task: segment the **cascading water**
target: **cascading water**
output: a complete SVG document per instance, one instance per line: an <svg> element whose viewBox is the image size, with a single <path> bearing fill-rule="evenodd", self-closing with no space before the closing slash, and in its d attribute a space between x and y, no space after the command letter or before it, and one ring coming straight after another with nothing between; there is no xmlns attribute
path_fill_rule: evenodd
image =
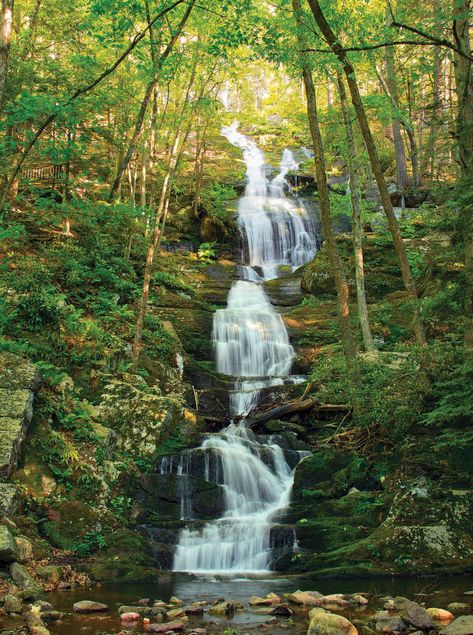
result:
<svg viewBox="0 0 473 635"><path fill-rule="evenodd" d="M312 259L317 249L315 225L303 204L292 196L286 177L289 171L297 167L292 152L285 149L278 174L272 181L267 180L264 154L253 142L237 131L237 123L221 131L231 143L242 150L247 169L247 186L238 206L238 223L243 240L242 263L239 270L242 279L234 283L229 293L227 307L215 313L212 338L218 371L235 378L234 390L230 393L230 410L232 415L245 415L257 404L261 389L299 380L290 376L294 352L281 316L274 311L261 283L276 277L289 268L293 270ZM293 471L282 449L271 439L261 442L243 423L233 424L219 434L210 435L197 451L205 455L205 478L223 487L225 510L221 517L198 529L187 528L181 531L173 565L173 570L201 573L260 573L271 569L272 527L289 503L293 480ZM181 518L188 519L190 511L187 494L181 506ZM190 472L182 457L176 472L182 475ZM210 468L210 457L214 457L214 474ZM167 464L160 471L172 471L173 467Z"/></svg>

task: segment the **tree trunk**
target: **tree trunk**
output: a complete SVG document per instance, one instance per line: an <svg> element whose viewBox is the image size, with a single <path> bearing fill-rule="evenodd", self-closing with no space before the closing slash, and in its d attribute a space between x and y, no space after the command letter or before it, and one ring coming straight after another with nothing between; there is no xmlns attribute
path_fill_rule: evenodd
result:
<svg viewBox="0 0 473 635"><path fill-rule="evenodd" d="M405 130L408 137L411 156L413 190L415 190L420 184L419 153L415 132L414 125L410 116L399 114L400 120ZM375 66L376 73L383 90L392 103L394 108L398 108L398 104L394 99L387 82L383 77L379 69Z"/></svg>
<svg viewBox="0 0 473 635"><path fill-rule="evenodd" d="M193 212L195 217L198 219L200 202L200 194L202 186L204 163L206 148L206 138L208 122L208 119L206 119L200 138L197 138L194 170L194 191Z"/></svg>
<svg viewBox="0 0 473 635"><path fill-rule="evenodd" d="M443 78L442 67L442 61L441 48L437 46L434 50L433 90L431 112L430 125L430 129L425 148L422 169L422 173L427 175L431 181L434 179L435 171L435 154L439 125L441 105L440 90L441 82Z"/></svg>
<svg viewBox="0 0 473 635"><path fill-rule="evenodd" d="M465 187L471 189L473 185L473 74L472 63L456 52L455 57L455 72L457 99L458 104L456 133L458 142L461 177ZM465 342L469 347L473 346L473 206L472 202L466 202L462 211L462 228L464 240L465 288L465 297L464 304L466 320L465 333ZM467 54L471 55L470 28L469 14L470 10L470 0L454 0L454 11L453 32L455 43L457 48Z"/></svg>
<svg viewBox="0 0 473 635"><path fill-rule="evenodd" d="M329 45L342 63L360 128L380 194L382 203L400 265L401 272L405 288L414 306L414 329L417 341L421 344L425 344L425 337L415 283L411 271L406 252L383 173L382 167L370 128L359 90L354 68L342 48L335 34L328 23L317 0L308 0L311 9L315 19L324 37Z"/></svg>
<svg viewBox="0 0 473 635"><path fill-rule="evenodd" d="M143 279L142 295L141 296L133 346L132 355L133 362L136 363L140 354L145 317L147 312L150 284L153 268L155 254L161 239L162 228L161 223L164 214L167 209L167 204L170 184L174 168L175 168L177 151L180 140L179 131L176 135L173 147L169 155L167 168L162 185L159 203L156 212L155 219L155 223L151 238L147 251Z"/></svg>
<svg viewBox="0 0 473 635"><path fill-rule="evenodd" d="M349 288L339 257L335 236L333 230L328 187L326 177L326 170L323 145L318 118L315 88L310 67L306 61L306 55L303 51L307 48L301 28L300 18L301 10L300 0L292 0L292 4L296 26L298 30L298 40L300 51L300 58L307 101L307 109L309 124L314 150L314 154L317 188L319 198L322 223L325 241L337 292L339 320L342 343L347 367L349 371L354 370L356 359L356 351L350 321L349 296Z"/></svg>
<svg viewBox="0 0 473 635"><path fill-rule="evenodd" d="M135 124L133 135L129 146L125 154L114 181L111 188L109 196L109 203L115 200L121 181L135 150L136 145L141 135L145 115L152 96L158 82L160 72L167 58L173 49L193 9L196 0L191 0L183 16L165 49L155 64L154 75L152 80L148 83Z"/></svg>
<svg viewBox="0 0 473 635"><path fill-rule="evenodd" d="M392 99L392 127L395 152L397 181L397 186L400 190L404 190L408 184L408 179L406 161L401 133L401 120L399 114L399 97L396 76L394 50L393 46L387 46L385 50L386 74L386 80ZM391 19L389 3L386 9L386 22L389 27Z"/></svg>
<svg viewBox="0 0 473 635"><path fill-rule="evenodd" d="M348 155L348 164L350 179L350 188L353 222L353 240L355 259L355 268L358 311L365 351L369 353L375 350L369 320L369 316L366 298L364 265L363 248L363 235L361 215L361 194L356 159L357 155L353 130L348 105L347 97L342 75L338 72L337 77L340 100L346 135Z"/></svg>
<svg viewBox="0 0 473 635"><path fill-rule="evenodd" d="M14 0L2 0L2 21L0 27L0 112L2 112L5 98L5 94L8 71L10 47L12 30L13 18Z"/></svg>

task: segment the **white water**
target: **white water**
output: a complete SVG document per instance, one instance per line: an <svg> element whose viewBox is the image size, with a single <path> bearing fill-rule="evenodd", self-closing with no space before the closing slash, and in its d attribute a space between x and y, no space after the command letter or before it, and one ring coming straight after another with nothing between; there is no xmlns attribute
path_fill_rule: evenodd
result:
<svg viewBox="0 0 473 635"><path fill-rule="evenodd" d="M273 309L261 282L280 276L283 267L291 271L312 259L316 251L315 226L305 207L292 196L286 175L298 166L291 151L284 150L279 173L272 181L267 180L264 154L254 142L238 132L237 124L222 131L231 143L242 150L247 169L247 187L238 204L238 221L243 241L242 264L239 269L242 280L235 282L229 293L227 307L215 312L212 338L218 372L235 377L234 389L230 395L230 414L245 415L257 404L262 390L301 378L290 376L294 354L282 317ZM181 531L174 561L173 570L210 574L261 573L270 569L272 548L271 528L289 503L293 480L293 473L280 446L271 442L262 442L246 428L244 421L238 425L231 425L221 433L209 436L200 447L206 458L205 479L221 484L224 490L225 510L222 517L197 530L188 528ZM189 518L188 497L182 496L181 517ZM215 473L210 475L210 454L217 457ZM180 474L186 473L180 466Z"/></svg>

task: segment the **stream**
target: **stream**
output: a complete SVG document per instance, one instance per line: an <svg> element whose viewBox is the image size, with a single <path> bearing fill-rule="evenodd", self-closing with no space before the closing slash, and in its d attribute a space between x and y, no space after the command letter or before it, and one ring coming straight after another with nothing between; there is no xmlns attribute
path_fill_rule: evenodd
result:
<svg viewBox="0 0 473 635"><path fill-rule="evenodd" d="M469 600L462 593L473 588L473 576L435 577L390 577L359 579L315 580L300 577L286 578L274 575L270 578L245 578L223 579L173 574L152 584L109 584L94 587L90 590L79 588L68 591L54 591L45 597L56 609L66 614L61 622L50 625L51 633L58 635L94 635L125 632L143 633L142 622L127 626L120 624L117 610L120 605L133 605L142 597L167 601L175 595L187 604L193 601L205 601L212 603L223 597L241 601L246 609L232 617L216 617L204 613L203 617L190 618L187 629L204 627L209 635L222 635L227 628L236 628L238 633L259 633L267 617L248 607L248 600L252 595L279 594L296 590L317 590L324 594L365 592L370 599L369 606L336 611L353 620L366 620L385 603L383 597L402 595L431 606L446 607L451 601L464 602ZM295 635L306 634L308 624L307 611L293 606L295 613L292 620L281 619L268 630L266 624L264 632L278 635L284 633ZM72 603L90 598L107 604L110 608L108 613L96 615L79 615L72 613Z"/></svg>

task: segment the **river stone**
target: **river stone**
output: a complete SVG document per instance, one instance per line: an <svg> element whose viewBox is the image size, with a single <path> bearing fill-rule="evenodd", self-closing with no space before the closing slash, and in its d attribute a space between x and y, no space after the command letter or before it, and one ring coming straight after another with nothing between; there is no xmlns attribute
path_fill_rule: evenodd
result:
<svg viewBox="0 0 473 635"><path fill-rule="evenodd" d="M240 602L232 600L221 602L209 608L209 614L213 615L222 616L232 616L238 610L243 608L243 606Z"/></svg>
<svg viewBox="0 0 473 635"><path fill-rule="evenodd" d="M184 622L180 621L172 621L172 622L157 624L159 623L153 623L149 624L146 628L147 632L156 633L164 633L184 630L185 626Z"/></svg>
<svg viewBox="0 0 473 635"><path fill-rule="evenodd" d="M249 602L250 606L270 606L281 602L281 598L274 594L269 594L265 597L251 596Z"/></svg>
<svg viewBox="0 0 473 635"><path fill-rule="evenodd" d="M195 604L188 606L184 609L186 615L192 616L201 615L204 611L204 610L203 606Z"/></svg>
<svg viewBox="0 0 473 635"><path fill-rule="evenodd" d="M18 553L17 546L11 533L9 529L5 525L0 525L0 562L8 563L13 562L17 559Z"/></svg>
<svg viewBox="0 0 473 635"><path fill-rule="evenodd" d="M18 556L18 560L20 563L24 563L30 560L33 554L33 549L32 544L27 538L23 537L15 537L15 543L17 548Z"/></svg>
<svg viewBox="0 0 473 635"><path fill-rule="evenodd" d="M427 612L435 622L450 622L454 619L454 615L449 611L444 609L438 608L426 608Z"/></svg>
<svg viewBox="0 0 473 635"><path fill-rule="evenodd" d="M452 622L445 628L440 631L440 635L473 635L473 615L469 615L467 616L461 616L457 618Z"/></svg>
<svg viewBox="0 0 473 635"><path fill-rule="evenodd" d="M384 623L383 629L383 633L394 633L407 630L409 628L407 623L399 616L393 616L388 621Z"/></svg>
<svg viewBox="0 0 473 635"><path fill-rule="evenodd" d="M34 605L29 612L25 614L25 619L29 633L33 635L50 635L50 631L46 627L44 623L38 607Z"/></svg>
<svg viewBox="0 0 473 635"><path fill-rule="evenodd" d="M447 611L448 610L455 614L456 613L467 612L470 608L469 604L461 602L452 602L454 603L450 603L447 607Z"/></svg>
<svg viewBox="0 0 473 635"><path fill-rule="evenodd" d="M181 608L176 608L167 611L167 618L171 620L175 620L181 618L185 615L185 611Z"/></svg>
<svg viewBox="0 0 473 635"><path fill-rule="evenodd" d="M120 617L120 620L126 622L132 622L137 621L140 619L140 615L138 613L134 612L129 612L127 613L122 613Z"/></svg>
<svg viewBox="0 0 473 635"><path fill-rule="evenodd" d="M5 612L9 614L14 613L21 613L22 609L22 604L19 598L12 594L6 594L3 599L3 608Z"/></svg>
<svg viewBox="0 0 473 635"><path fill-rule="evenodd" d="M394 599L395 605L395 609L399 611L401 617L406 623L420 630L429 630L434 627L434 623L427 610L416 603L403 597L397 597Z"/></svg>
<svg viewBox="0 0 473 635"><path fill-rule="evenodd" d="M123 605L119 607L118 612L121 615L125 613L138 613L142 617L146 617L155 618L166 613L165 606L154 606L150 607L146 606L135 606Z"/></svg>
<svg viewBox="0 0 473 635"><path fill-rule="evenodd" d="M342 607L348 606L351 603L347 600L346 600L343 594L332 594L324 596L320 599L320 605L334 605Z"/></svg>
<svg viewBox="0 0 473 635"><path fill-rule="evenodd" d="M353 603L362 606L366 606L369 602L367 598L360 594L354 594L349 596L349 600Z"/></svg>
<svg viewBox="0 0 473 635"><path fill-rule="evenodd" d="M46 583L55 585L59 583L61 579L62 575L62 567L58 565L48 565L46 566L38 567L36 570L36 574Z"/></svg>
<svg viewBox="0 0 473 635"><path fill-rule="evenodd" d="M293 615L294 611L286 605L284 604L280 604L282 605L276 606L277 607L271 609L271 613L269 614L276 616L289 617Z"/></svg>
<svg viewBox="0 0 473 635"><path fill-rule="evenodd" d="M44 621L48 623L51 622L55 622L62 619L64 617L64 613L61 612L56 610L50 610L46 611L41 611L41 616Z"/></svg>
<svg viewBox="0 0 473 635"><path fill-rule="evenodd" d="M74 612L79 613L91 613L104 612L109 610L109 607L106 605L95 601L89 600L83 600L73 604L73 608Z"/></svg>
<svg viewBox="0 0 473 635"><path fill-rule="evenodd" d="M10 567L10 573L16 585L22 589L22 594L23 599L35 599L42 593L42 589L36 582L25 567L17 562L14 562Z"/></svg>
<svg viewBox="0 0 473 635"><path fill-rule="evenodd" d="M320 606L320 602L323 597L323 595L318 592L304 591L296 591L296 592L284 595L289 602L299 605L314 606Z"/></svg>
<svg viewBox="0 0 473 635"><path fill-rule="evenodd" d="M310 622L307 635L358 635L358 630L348 619L340 615L327 612L325 609L319 608L314 608L309 612Z"/></svg>

